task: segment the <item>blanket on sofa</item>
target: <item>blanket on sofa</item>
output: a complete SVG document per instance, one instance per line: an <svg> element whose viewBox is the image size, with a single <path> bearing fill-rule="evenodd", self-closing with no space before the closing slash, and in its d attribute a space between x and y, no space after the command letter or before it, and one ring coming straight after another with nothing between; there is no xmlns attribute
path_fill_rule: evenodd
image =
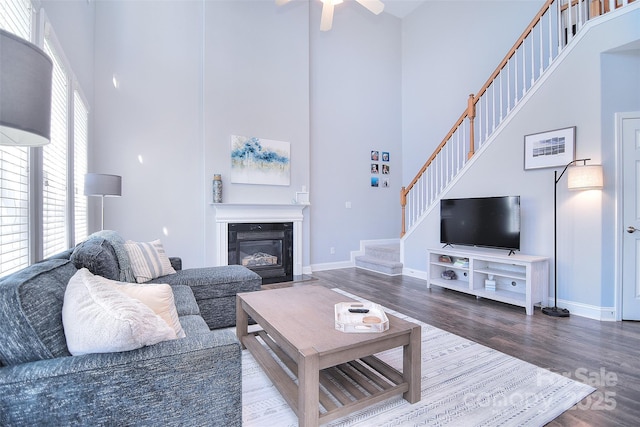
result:
<svg viewBox="0 0 640 427"><path fill-rule="evenodd" d="M116 255L118 262L120 271L119 277L119 281L132 283L136 282L131 265L129 255L128 255L124 245L125 241L117 232L110 230L102 230L92 234L92 237L100 237L110 243Z"/></svg>

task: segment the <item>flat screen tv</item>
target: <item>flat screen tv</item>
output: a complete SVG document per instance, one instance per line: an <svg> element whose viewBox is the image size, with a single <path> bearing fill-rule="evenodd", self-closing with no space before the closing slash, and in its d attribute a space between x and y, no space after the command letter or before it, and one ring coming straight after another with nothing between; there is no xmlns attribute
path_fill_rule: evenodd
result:
<svg viewBox="0 0 640 427"><path fill-rule="evenodd" d="M520 196L500 196L494 197L443 199L440 203L440 233L441 243L448 245L462 245L506 249L513 251L520 249Z"/></svg>

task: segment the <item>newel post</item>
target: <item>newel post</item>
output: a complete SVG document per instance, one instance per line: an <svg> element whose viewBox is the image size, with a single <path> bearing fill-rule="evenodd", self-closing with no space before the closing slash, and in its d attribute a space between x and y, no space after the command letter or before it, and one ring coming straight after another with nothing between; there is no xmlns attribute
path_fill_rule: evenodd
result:
<svg viewBox="0 0 640 427"><path fill-rule="evenodd" d="M406 195L405 189L404 185L401 189L400 199L401 203L402 218L401 219L401 234L400 238L404 236L406 231L405 219Z"/></svg>
<svg viewBox="0 0 640 427"><path fill-rule="evenodd" d="M474 130L475 108L475 99L473 94L470 94L468 100L467 115L469 119L470 126L469 145L468 160L473 156L475 152L474 141L474 136L475 134Z"/></svg>

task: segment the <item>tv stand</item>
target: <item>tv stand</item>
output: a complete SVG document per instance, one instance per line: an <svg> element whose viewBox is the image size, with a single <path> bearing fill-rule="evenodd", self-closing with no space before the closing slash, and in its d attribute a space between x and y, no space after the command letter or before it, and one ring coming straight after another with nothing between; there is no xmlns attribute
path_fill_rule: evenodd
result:
<svg viewBox="0 0 640 427"><path fill-rule="evenodd" d="M524 307L527 315L532 315L534 310L534 304L539 303L543 306L548 306L549 265L548 258L511 253L507 255L477 250L462 250L443 248L428 250L428 289L433 285L474 295L478 298L485 298ZM447 270L452 270L455 274L455 278L451 279L444 278L442 273Z"/></svg>

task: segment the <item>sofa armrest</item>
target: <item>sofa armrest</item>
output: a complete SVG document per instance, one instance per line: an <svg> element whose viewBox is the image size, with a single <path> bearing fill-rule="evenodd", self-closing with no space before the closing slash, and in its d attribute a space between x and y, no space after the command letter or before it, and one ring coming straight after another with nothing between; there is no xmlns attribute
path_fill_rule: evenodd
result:
<svg viewBox="0 0 640 427"><path fill-rule="evenodd" d="M182 261L180 257L169 257L170 262L173 268L177 271L182 269Z"/></svg>
<svg viewBox="0 0 640 427"><path fill-rule="evenodd" d="M0 368L0 425L190 425L241 425L241 347L231 330L219 330L164 342L132 351L56 358Z"/></svg>

